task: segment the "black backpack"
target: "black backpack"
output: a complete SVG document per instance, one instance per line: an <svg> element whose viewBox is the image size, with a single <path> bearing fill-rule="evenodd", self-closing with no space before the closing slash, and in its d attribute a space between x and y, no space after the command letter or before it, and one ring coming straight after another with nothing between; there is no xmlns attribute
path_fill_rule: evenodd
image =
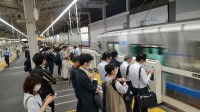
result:
<svg viewBox="0 0 200 112"><path fill-rule="evenodd" d="M62 64L62 60L60 58L60 54L58 53L55 58L55 64L57 65L61 65Z"/></svg>
<svg viewBox="0 0 200 112"><path fill-rule="evenodd" d="M73 61L75 57L74 51L73 53L72 51L69 55L70 60Z"/></svg>

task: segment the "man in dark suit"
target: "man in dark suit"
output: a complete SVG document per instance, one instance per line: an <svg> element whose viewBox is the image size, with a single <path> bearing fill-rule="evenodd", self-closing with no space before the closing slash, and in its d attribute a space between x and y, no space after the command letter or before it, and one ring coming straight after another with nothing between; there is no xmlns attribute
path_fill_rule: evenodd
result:
<svg viewBox="0 0 200 112"><path fill-rule="evenodd" d="M55 84L56 82L56 81L51 75L50 71L49 71L44 68L46 64L45 55L40 53L36 53L33 57L33 62L34 62L36 66L35 67L32 71L32 73L35 73L39 75L42 79L41 90L40 88L41 92L40 95L43 101L45 100L43 99L47 98L45 97L51 94L52 95L54 95L54 91L51 85L51 84ZM50 108L51 106L52 112L54 112L54 102L53 102L49 104Z"/></svg>
<svg viewBox="0 0 200 112"><path fill-rule="evenodd" d="M97 81L94 77L93 83L90 78L92 78L88 76L88 72L87 71L90 67L91 62L93 59L93 57L89 54L81 54L79 57L80 68L79 69L75 71L75 78L77 82L77 93L79 94L80 98L81 102L80 100L82 107L82 112L98 112L98 108L95 103L94 100L95 93L99 92L98 91L97 86Z"/></svg>
<svg viewBox="0 0 200 112"><path fill-rule="evenodd" d="M51 48L52 47L47 47L46 50L45 56L47 64L46 65L47 68L51 73L52 76L53 74L54 67L55 57L52 53L53 52Z"/></svg>
<svg viewBox="0 0 200 112"><path fill-rule="evenodd" d="M110 63L116 64L114 65L119 68L120 66L122 64L117 60L118 56L118 53L116 51L112 51L114 52L111 52L111 57L112 57L110 61ZM118 78L122 78L121 74L120 69L118 69L118 72L116 76Z"/></svg>

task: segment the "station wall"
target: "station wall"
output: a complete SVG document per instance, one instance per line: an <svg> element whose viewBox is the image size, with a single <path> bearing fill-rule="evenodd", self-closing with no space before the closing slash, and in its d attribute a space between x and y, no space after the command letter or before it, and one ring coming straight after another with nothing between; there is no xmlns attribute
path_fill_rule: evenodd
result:
<svg viewBox="0 0 200 112"><path fill-rule="evenodd" d="M200 0L176 0L176 21L189 19L200 18Z"/></svg>

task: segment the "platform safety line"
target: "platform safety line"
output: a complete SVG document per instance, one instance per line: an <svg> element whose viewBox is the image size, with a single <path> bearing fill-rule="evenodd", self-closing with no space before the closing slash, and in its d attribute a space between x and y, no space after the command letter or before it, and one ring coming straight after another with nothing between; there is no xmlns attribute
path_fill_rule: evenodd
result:
<svg viewBox="0 0 200 112"><path fill-rule="evenodd" d="M55 82L59 84L60 83L66 83L70 81L58 81L60 82Z"/></svg>
<svg viewBox="0 0 200 112"><path fill-rule="evenodd" d="M63 90L55 91L57 93L68 91L74 90L72 89L67 89Z"/></svg>
<svg viewBox="0 0 200 112"><path fill-rule="evenodd" d="M74 94L67 94L69 95L64 95L56 97L56 99L59 98L70 96L76 95Z"/></svg>
<svg viewBox="0 0 200 112"><path fill-rule="evenodd" d="M25 66L18 66L20 67L15 67L9 68L7 69L12 69L23 68Z"/></svg>
<svg viewBox="0 0 200 112"><path fill-rule="evenodd" d="M68 110L70 111L66 111L69 112L76 112L76 110Z"/></svg>
<svg viewBox="0 0 200 112"><path fill-rule="evenodd" d="M55 104L55 106L62 105L62 104L66 104L78 101L76 100L73 100L65 102Z"/></svg>

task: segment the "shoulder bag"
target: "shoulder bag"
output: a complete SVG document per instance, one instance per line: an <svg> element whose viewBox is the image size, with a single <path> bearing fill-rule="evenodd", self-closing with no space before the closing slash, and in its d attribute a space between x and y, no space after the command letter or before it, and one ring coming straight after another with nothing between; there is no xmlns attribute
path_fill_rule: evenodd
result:
<svg viewBox="0 0 200 112"><path fill-rule="evenodd" d="M140 66L139 73L139 77L138 92L138 96L137 94L136 99L138 102L138 106L140 109L153 107L157 105L157 101L156 92L155 94L152 90L151 92L149 91L150 89L148 85L147 84L148 90L147 92L142 92L141 93L142 89L140 89L140 85L141 75L141 68Z"/></svg>

